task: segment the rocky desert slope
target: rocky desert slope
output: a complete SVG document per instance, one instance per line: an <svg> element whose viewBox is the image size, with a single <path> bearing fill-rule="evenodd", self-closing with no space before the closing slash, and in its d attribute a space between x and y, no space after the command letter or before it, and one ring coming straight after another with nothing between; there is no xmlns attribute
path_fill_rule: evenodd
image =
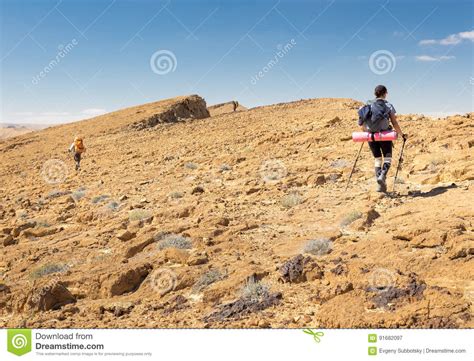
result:
<svg viewBox="0 0 474 361"><path fill-rule="evenodd" d="M25 126L17 125L1 125L0 123L0 141L5 139L14 137L34 131L34 129Z"/></svg>
<svg viewBox="0 0 474 361"><path fill-rule="evenodd" d="M396 190L392 193L394 168L391 172L388 195L374 193L373 161L366 144L347 192L344 188L359 145L351 142L351 132L356 129L358 102L350 99L314 99L210 115L203 99L197 96L175 98L122 110L82 122L53 127L0 142L0 327L295 327L333 328L340 327L425 327L446 328L473 327L472 311L474 295L473 234L474 128L473 113L437 120L413 116L401 117L401 124L410 136ZM66 150L76 134L83 134L87 148L80 172L75 173L73 161ZM398 141L395 154L401 149Z"/></svg>

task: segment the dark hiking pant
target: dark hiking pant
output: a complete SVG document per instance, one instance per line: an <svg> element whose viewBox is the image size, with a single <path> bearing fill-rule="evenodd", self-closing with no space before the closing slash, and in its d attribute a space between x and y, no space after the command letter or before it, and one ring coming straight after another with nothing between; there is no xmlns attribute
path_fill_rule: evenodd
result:
<svg viewBox="0 0 474 361"><path fill-rule="evenodd" d="M375 159L375 166L376 170L378 169L386 175L391 165L392 157L392 151L393 143L390 141L378 141L380 142L374 141L376 142L368 142L369 146ZM383 163L382 160L382 155L383 157Z"/></svg>
<svg viewBox="0 0 474 361"><path fill-rule="evenodd" d="M74 155L74 159L76 163L76 170L80 168L81 154L81 153L76 152Z"/></svg>

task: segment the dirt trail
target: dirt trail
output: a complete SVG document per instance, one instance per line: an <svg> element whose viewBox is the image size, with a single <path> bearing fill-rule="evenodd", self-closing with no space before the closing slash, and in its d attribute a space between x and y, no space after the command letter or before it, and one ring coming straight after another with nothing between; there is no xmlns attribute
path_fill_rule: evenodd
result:
<svg viewBox="0 0 474 361"><path fill-rule="evenodd" d="M401 115L401 124L410 136L396 192L383 196L374 192L373 161L366 146L347 192L343 191L358 145L349 140L356 123L358 102L350 99L311 99L209 116L201 98L191 95L114 112L83 122L59 126L0 142L0 327L58 327L472 327L474 233L473 228L474 133L473 114L438 120ZM78 175L66 150L76 133L84 136L87 149ZM390 171L389 191L392 187L394 169Z"/></svg>

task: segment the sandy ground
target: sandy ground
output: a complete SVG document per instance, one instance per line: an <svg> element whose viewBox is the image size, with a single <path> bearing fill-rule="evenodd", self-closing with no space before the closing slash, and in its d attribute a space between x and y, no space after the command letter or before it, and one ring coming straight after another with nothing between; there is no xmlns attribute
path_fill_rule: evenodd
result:
<svg viewBox="0 0 474 361"><path fill-rule="evenodd" d="M345 186L358 146L349 137L356 128L358 102L350 99L313 99L209 116L199 97L181 97L122 110L85 121L59 126L9 139L0 144L0 327L351 327L472 327L473 278L474 126L471 114L438 120L414 116L401 117L401 126L410 135L396 190L392 192L396 161L390 172L389 194L375 193L372 158L366 144L347 192ZM66 150L76 134L83 134L87 148L80 172L74 172L74 162ZM398 158L401 142L395 143L394 158Z"/></svg>

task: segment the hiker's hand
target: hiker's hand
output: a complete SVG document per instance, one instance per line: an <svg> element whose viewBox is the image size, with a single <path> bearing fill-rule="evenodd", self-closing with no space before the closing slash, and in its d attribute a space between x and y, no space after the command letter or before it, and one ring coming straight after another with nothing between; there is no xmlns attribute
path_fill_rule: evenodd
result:
<svg viewBox="0 0 474 361"><path fill-rule="evenodd" d="M402 138L405 142L408 138L408 134L404 133L402 134Z"/></svg>

